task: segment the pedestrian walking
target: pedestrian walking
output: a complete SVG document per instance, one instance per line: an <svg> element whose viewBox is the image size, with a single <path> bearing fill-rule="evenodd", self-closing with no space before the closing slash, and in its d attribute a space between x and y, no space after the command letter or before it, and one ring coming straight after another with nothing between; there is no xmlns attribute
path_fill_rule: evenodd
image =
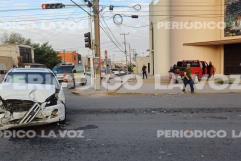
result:
<svg viewBox="0 0 241 161"><path fill-rule="evenodd" d="M215 75L215 68L212 63L213 62L210 62L207 68L208 78L208 80Z"/></svg>
<svg viewBox="0 0 241 161"><path fill-rule="evenodd" d="M110 83L111 71L109 64L107 64L105 71L106 79L107 83Z"/></svg>
<svg viewBox="0 0 241 161"><path fill-rule="evenodd" d="M191 90L192 95L194 92L194 82L192 78L192 73L190 64L188 64L186 70L184 72L183 81L184 85L183 92L186 92L186 87L189 83Z"/></svg>
<svg viewBox="0 0 241 161"><path fill-rule="evenodd" d="M146 78L147 80L147 70L146 72L147 68L144 64L144 66L142 68L143 79L145 79Z"/></svg>

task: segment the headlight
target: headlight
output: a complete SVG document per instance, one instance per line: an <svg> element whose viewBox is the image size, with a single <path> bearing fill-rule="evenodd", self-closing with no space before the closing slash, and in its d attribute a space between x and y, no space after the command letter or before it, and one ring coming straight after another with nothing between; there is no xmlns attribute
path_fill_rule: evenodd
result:
<svg viewBox="0 0 241 161"><path fill-rule="evenodd" d="M46 102L46 107L57 105L58 99L58 98L57 94L54 94L52 95L48 98L47 98L45 102Z"/></svg>

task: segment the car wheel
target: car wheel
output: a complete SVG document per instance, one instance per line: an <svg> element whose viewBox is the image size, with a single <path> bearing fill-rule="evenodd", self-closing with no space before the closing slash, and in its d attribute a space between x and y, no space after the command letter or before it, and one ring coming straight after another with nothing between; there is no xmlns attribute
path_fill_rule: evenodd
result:
<svg viewBox="0 0 241 161"><path fill-rule="evenodd" d="M87 85L87 80L83 83L81 83L81 86L83 86Z"/></svg>

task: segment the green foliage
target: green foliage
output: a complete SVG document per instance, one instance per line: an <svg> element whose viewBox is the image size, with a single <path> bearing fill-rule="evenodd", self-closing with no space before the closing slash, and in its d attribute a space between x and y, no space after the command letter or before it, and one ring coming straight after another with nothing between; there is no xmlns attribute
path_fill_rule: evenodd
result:
<svg viewBox="0 0 241 161"><path fill-rule="evenodd" d="M128 70L129 72L133 72L134 67L135 66L131 64L129 65L128 66Z"/></svg>
<svg viewBox="0 0 241 161"><path fill-rule="evenodd" d="M27 45L31 45L31 40L29 39L24 38L21 34L15 33L11 33L10 35L5 33L2 39L2 43L9 44L20 44Z"/></svg>
<svg viewBox="0 0 241 161"><path fill-rule="evenodd" d="M15 33L11 33L10 35L6 34L4 34L2 41L4 43L11 44L15 44L28 45L33 47L34 48L35 62L36 63L45 64L47 67L52 68L56 65L60 63L61 61L59 58L57 53L48 42L42 44L36 43L32 43L31 39L24 38L21 34Z"/></svg>
<svg viewBox="0 0 241 161"><path fill-rule="evenodd" d="M50 43L44 43L42 44L34 44L32 45L34 49L35 57L35 61L36 63L45 64L47 67L52 68L56 65L60 63L61 63L61 61L59 57L58 56L57 52L53 49L51 45L48 44Z"/></svg>

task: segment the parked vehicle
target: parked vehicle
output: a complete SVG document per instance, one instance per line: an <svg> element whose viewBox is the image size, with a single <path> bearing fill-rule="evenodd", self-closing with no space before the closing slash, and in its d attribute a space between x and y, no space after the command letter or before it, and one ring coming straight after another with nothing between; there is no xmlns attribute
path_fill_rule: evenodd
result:
<svg viewBox="0 0 241 161"><path fill-rule="evenodd" d="M23 127L27 126L47 124L57 122L61 122L65 121L66 117L65 97L63 90L54 74L50 69L40 68L14 68L9 71L6 75L0 87L0 130L7 129L15 127Z"/></svg>
<svg viewBox="0 0 241 161"><path fill-rule="evenodd" d="M120 69L113 69L111 70L114 75L118 76L122 76L126 74L127 74L124 70Z"/></svg>
<svg viewBox="0 0 241 161"><path fill-rule="evenodd" d="M79 65L75 65L73 69L74 77L76 84L85 85L87 84L87 81L85 68L83 64L77 64Z"/></svg>
<svg viewBox="0 0 241 161"><path fill-rule="evenodd" d="M24 68L47 68L46 65L42 64L34 63L25 63L24 66Z"/></svg>
<svg viewBox="0 0 241 161"><path fill-rule="evenodd" d="M187 67L188 64L190 64L193 76L195 77L196 76L200 82L201 78L207 74L207 66L208 66L207 62L203 61L195 60L183 60L185 61L181 61L177 62L177 66L176 73L180 75L181 76L183 76L184 72Z"/></svg>
<svg viewBox="0 0 241 161"><path fill-rule="evenodd" d="M119 75L120 73L119 69L113 69L111 70L114 75Z"/></svg>
<svg viewBox="0 0 241 161"><path fill-rule="evenodd" d="M59 82L59 83L63 83L64 82L68 84L71 84L72 87L75 87L75 82L73 70L74 69L74 65L70 64L62 64L55 66L53 69L53 71L56 75Z"/></svg>

